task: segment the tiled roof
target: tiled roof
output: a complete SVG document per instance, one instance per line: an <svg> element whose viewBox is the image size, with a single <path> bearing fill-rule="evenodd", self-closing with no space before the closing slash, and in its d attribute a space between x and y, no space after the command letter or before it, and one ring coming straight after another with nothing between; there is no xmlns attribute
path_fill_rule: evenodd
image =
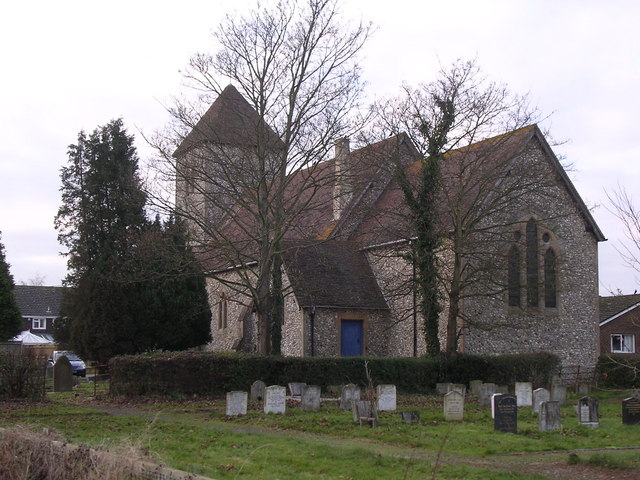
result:
<svg viewBox="0 0 640 480"><path fill-rule="evenodd" d="M283 258L286 271L298 303L300 307L328 307L350 309L373 309L386 310L388 307L376 282L372 271L363 253L358 251L356 243L331 240L326 242L287 242Z"/></svg>
<svg viewBox="0 0 640 480"><path fill-rule="evenodd" d="M265 144L268 148L277 149L282 146L281 140L275 133L259 116L254 109L232 85L228 85L222 92L189 133L183 140L174 153L174 157L179 157L193 148L206 143L247 147L255 147L258 143L258 132L262 133L265 137Z"/></svg>
<svg viewBox="0 0 640 480"><path fill-rule="evenodd" d="M14 289L14 296L22 316L37 316L56 317L59 315L63 287L47 286L16 285Z"/></svg>
<svg viewBox="0 0 640 480"><path fill-rule="evenodd" d="M599 297L600 323L622 312L627 309L640 303L640 294L633 294L629 295L620 295L603 297Z"/></svg>

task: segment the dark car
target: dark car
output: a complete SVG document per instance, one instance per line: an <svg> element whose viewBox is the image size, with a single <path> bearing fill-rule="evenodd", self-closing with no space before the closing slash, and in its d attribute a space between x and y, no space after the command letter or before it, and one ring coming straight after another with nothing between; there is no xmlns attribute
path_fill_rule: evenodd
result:
<svg viewBox="0 0 640 480"><path fill-rule="evenodd" d="M83 360L77 356L74 352L70 351L53 351L48 361L48 364L53 366L58 360L61 356L67 357L72 367L73 375L84 377L86 376L86 366Z"/></svg>

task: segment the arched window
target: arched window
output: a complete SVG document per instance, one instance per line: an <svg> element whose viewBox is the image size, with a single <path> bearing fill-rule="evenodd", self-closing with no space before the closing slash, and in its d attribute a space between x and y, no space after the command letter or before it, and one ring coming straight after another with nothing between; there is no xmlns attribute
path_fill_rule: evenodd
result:
<svg viewBox="0 0 640 480"><path fill-rule="evenodd" d="M227 300L225 294L223 293L218 304L218 329L223 329L227 327Z"/></svg>
<svg viewBox="0 0 640 480"><path fill-rule="evenodd" d="M512 245L509 251L508 258L508 306L519 307L521 306L521 287L520 283L521 267L521 257L520 250L517 245Z"/></svg>
<svg viewBox="0 0 640 480"><path fill-rule="evenodd" d="M539 291L538 287L539 277L538 248L538 230L537 225L534 219L530 219L526 225L526 269L527 291L527 305L531 307L537 307L539 304Z"/></svg>
<svg viewBox="0 0 640 480"><path fill-rule="evenodd" d="M557 305L557 299L556 268L556 255L552 248L550 248L545 252L544 261L544 280L545 302L545 307L550 308L555 308Z"/></svg>

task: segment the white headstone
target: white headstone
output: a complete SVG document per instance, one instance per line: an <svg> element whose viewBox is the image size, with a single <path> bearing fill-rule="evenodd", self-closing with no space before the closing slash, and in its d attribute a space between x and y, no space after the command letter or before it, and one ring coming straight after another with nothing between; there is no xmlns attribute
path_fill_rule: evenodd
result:
<svg viewBox="0 0 640 480"><path fill-rule="evenodd" d="M286 410L286 388L283 386L274 385L266 388L265 390L264 413L267 414L269 413L284 414Z"/></svg>
<svg viewBox="0 0 640 480"><path fill-rule="evenodd" d="M378 410L383 411L396 411L396 385L388 385L378 385L377 390L378 406Z"/></svg>
<svg viewBox="0 0 640 480"><path fill-rule="evenodd" d="M247 414L247 407L248 393L243 391L234 391L226 393L226 416L238 416Z"/></svg>
<svg viewBox="0 0 640 480"><path fill-rule="evenodd" d="M491 397L490 404L491 402L491 415L494 420L495 418L495 401L496 397L503 395L502 393L494 393Z"/></svg>
<svg viewBox="0 0 640 480"><path fill-rule="evenodd" d="M532 384L529 382L515 382L515 392L517 399L518 406L532 406Z"/></svg>
<svg viewBox="0 0 640 480"><path fill-rule="evenodd" d="M547 389L543 388L539 388L533 391L533 413L539 414L540 412L541 404L550 400L550 393Z"/></svg>
<svg viewBox="0 0 640 480"><path fill-rule="evenodd" d="M444 396L444 416L446 421L462 421L464 414L464 395L456 390L452 390Z"/></svg>

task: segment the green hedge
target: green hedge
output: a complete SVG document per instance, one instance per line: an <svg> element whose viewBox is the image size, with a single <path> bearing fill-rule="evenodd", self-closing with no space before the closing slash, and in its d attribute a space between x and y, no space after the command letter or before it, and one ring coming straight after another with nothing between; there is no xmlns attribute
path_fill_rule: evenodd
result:
<svg viewBox="0 0 640 480"><path fill-rule="evenodd" d="M615 355L604 355L600 357L597 365L598 385L605 388L619 388L623 389L640 388L640 355L619 354Z"/></svg>
<svg viewBox="0 0 640 480"><path fill-rule="evenodd" d="M155 352L142 355L114 357L110 362L111 392L116 395L134 396L141 395L190 395L213 396L236 390L247 390L255 380L261 379L268 385L274 384L285 385L290 382L300 381L321 386L324 390L330 385L353 383L365 386L367 382L364 364L366 360L373 382L377 384L394 383L399 391L407 393L426 393L434 390L437 382L467 383L471 380L478 379L499 384L512 384L516 381L532 381L537 386L546 385L561 363L556 356L547 353L522 355L488 356L459 355L430 358L371 358L309 357L305 358L285 357L268 357L244 354L203 352Z"/></svg>

